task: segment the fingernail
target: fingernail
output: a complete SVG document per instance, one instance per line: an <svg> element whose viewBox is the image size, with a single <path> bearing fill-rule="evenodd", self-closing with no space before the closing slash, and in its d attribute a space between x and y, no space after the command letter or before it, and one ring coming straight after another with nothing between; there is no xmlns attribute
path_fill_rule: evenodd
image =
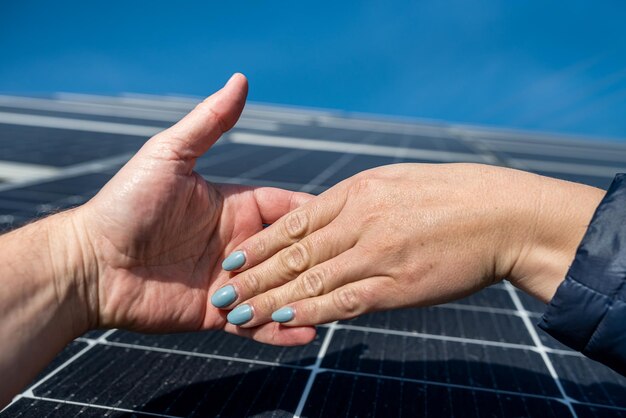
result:
<svg viewBox="0 0 626 418"><path fill-rule="evenodd" d="M227 315L227 319L229 323L236 325L240 325L245 323L251 320L253 316L253 311L251 306L247 304L239 306L233 310Z"/></svg>
<svg viewBox="0 0 626 418"><path fill-rule="evenodd" d="M231 271L239 268L244 265L246 260L243 251L235 251L228 256L222 263L222 268L227 271Z"/></svg>
<svg viewBox="0 0 626 418"><path fill-rule="evenodd" d="M211 298L211 302L215 307L220 308L224 307L229 305L236 300L237 296L234 286L230 285L227 285L218 290L213 294Z"/></svg>
<svg viewBox="0 0 626 418"><path fill-rule="evenodd" d="M290 307L284 307L279 309L272 313L271 317L273 321L281 323L291 321L294 317L294 313L292 308Z"/></svg>

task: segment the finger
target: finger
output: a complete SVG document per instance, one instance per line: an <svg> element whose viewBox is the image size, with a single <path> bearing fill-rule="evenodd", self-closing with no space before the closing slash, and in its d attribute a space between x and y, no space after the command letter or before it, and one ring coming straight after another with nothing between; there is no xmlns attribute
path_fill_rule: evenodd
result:
<svg viewBox="0 0 626 418"><path fill-rule="evenodd" d="M253 188L254 195L263 224L271 224L275 222L283 216L313 199L315 197L307 193L296 192L270 187Z"/></svg>
<svg viewBox="0 0 626 418"><path fill-rule="evenodd" d="M231 204L233 201L232 207L237 209L237 205L250 205L255 209L254 214L257 220L255 227L261 227L260 223L265 224L270 224L276 222L279 218L315 197L310 194L269 187L260 187L246 186L234 184L213 184L220 192L224 197L226 203ZM238 218L241 213L237 213ZM258 228L253 232L258 232ZM251 203L251 199L255 200Z"/></svg>
<svg viewBox="0 0 626 418"><path fill-rule="evenodd" d="M345 228L332 224L321 229L280 251L266 261L243 272L236 276L225 286L215 292L211 297L211 301L215 307L226 308L236 305L255 296L282 285L294 279L303 272L314 266L341 254L355 245L357 238L355 234Z"/></svg>
<svg viewBox="0 0 626 418"><path fill-rule="evenodd" d="M323 324L339 320L351 319L365 313L392 308L398 302L389 289L393 289L394 280L389 277L377 276L350 283L340 287L327 294L313 298L305 299L289 304L283 308L290 308L292 314L283 316L284 319L292 318L289 320L285 320L282 324L289 327L298 327Z"/></svg>
<svg viewBox="0 0 626 418"><path fill-rule="evenodd" d="M242 328L228 323L223 329L230 333L255 340L262 343L281 346L294 346L308 344L316 337L316 329L313 327L285 327L278 323L274 322L265 324L259 327L251 328Z"/></svg>
<svg viewBox="0 0 626 418"><path fill-rule="evenodd" d="M170 147L169 151L182 160L192 160L204 154L217 140L225 132L231 129L237 121L245 105L248 87L246 78L241 74L234 74L222 89L207 98L176 124L167 130L162 132L149 141L150 146L155 145L159 148Z"/></svg>
<svg viewBox="0 0 626 418"><path fill-rule="evenodd" d="M285 215L264 230L249 238L239 245L238 249L229 255L224 261L222 265L225 270L232 271L241 271L257 265L275 254L280 250L292 244L301 240L315 231L327 225L341 212L346 200L345 186L324 193Z"/></svg>
<svg viewBox="0 0 626 418"><path fill-rule="evenodd" d="M328 293L346 284L371 276L371 267L356 248L352 248L333 258L315 266L299 275L296 279L243 302L244 312L246 312L246 305L250 307L251 319L240 326L245 327L254 327L272 320L272 314L281 308L296 301L317 297ZM237 317L238 306L227 316L230 322L233 316Z"/></svg>

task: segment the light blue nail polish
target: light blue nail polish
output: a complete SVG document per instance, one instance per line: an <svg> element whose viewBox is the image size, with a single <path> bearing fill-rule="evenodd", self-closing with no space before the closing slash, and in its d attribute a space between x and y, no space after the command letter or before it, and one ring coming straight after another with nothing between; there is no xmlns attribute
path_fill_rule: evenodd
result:
<svg viewBox="0 0 626 418"><path fill-rule="evenodd" d="M213 294L211 298L211 302L215 307L220 308L224 307L229 305L237 299L237 295L235 289L232 285L227 285L218 290Z"/></svg>
<svg viewBox="0 0 626 418"><path fill-rule="evenodd" d="M241 325L251 320L253 316L253 311L251 305L245 304L239 306L233 310L227 315L227 319L229 323L236 325Z"/></svg>
<svg viewBox="0 0 626 418"><path fill-rule="evenodd" d="M235 251L228 256L222 263L222 268L227 271L231 271L239 268L244 265L246 260L243 251Z"/></svg>
<svg viewBox="0 0 626 418"><path fill-rule="evenodd" d="M294 313L292 308L290 307L284 307L279 309L272 313L271 317L273 321L281 323L291 321L294 317Z"/></svg>

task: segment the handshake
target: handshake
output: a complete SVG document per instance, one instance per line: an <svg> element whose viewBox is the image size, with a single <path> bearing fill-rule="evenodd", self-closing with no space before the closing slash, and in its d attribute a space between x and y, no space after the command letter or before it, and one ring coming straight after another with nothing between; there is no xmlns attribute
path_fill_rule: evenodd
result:
<svg viewBox="0 0 626 418"><path fill-rule="evenodd" d="M223 89L206 99L177 124L151 138L93 199L81 207L49 217L0 237L5 283L1 300L4 316L0 339L10 341L3 350L0 369L9 372L18 389L66 343L92 328L122 328L145 332L166 332L219 329L269 344L294 345L309 343L315 336L315 326L373 311L438 304L461 298L505 278L537 298L547 302L563 280L593 214L604 194L603 190L503 168L471 164L399 164L368 170L341 182L317 197L274 188L210 184L194 171L194 162L237 122L246 100L247 80L241 75L234 75ZM20 358L35 341L46 345L48 351L37 362ZM33 336L15 331L27 328L33 329Z"/></svg>

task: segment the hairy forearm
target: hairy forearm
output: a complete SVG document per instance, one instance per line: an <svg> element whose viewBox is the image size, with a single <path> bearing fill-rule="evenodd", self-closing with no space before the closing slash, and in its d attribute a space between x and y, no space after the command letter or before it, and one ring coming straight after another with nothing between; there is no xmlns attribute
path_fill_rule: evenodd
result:
<svg viewBox="0 0 626 418"><path fill-rule="evenodd" d="M47 218L0 236L0 313L2 317L0 324L0 337L3 347L0 353L0 405L5 405L20 390L69 342L87 330L89 322L81 303L85 294L80 248L75 236L73 210Z"/></svg>

